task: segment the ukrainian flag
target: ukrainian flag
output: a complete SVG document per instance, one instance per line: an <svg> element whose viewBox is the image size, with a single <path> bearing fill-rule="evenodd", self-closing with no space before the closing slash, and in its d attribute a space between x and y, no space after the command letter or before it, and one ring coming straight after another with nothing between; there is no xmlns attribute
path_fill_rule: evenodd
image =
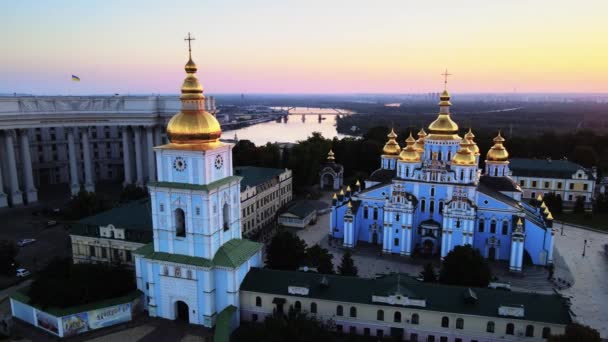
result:
<svg viewBox="0 0 608 342"><path fill-rule="evenodd" d="M72 75L72 81L79 82L80 80L80 78L78 76L74 75Z"/></svg>

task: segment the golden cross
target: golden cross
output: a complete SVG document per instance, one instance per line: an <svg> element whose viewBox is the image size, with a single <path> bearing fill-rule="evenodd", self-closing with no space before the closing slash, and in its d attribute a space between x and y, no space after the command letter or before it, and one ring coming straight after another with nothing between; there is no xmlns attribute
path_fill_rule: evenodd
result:
<svg viewBox="0 0 608 342"><path fill-rule="evenodd" d="M449 74L447 68L444 73L440 75L444 76L444 90L447 90L447 82L448 76L450 76L453 74Z"/></svg>
<svg viewBox="0 0 608 342"><path fill-rule="evenodd" d="M191 41L196 39L194 37L193 38L189 32L187 38L183 39L186 41L188 41L189 55L190 59L191 57Z"/></svg>

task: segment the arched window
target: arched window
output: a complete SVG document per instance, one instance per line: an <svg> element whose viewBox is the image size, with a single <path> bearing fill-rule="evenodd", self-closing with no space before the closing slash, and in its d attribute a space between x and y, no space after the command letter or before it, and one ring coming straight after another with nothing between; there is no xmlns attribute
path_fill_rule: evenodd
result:
<svg viewBox="0 0 608 342"><path fill-rule="evenodd" d="M409 167L406 167L405 170L405 176L408 177L409 177Z"/></svg>
<svg viewBox="0 0 608 342"><path fill-rule="evenodd" d="M441 200L439 203L439 212L441 213L443 212L444 204Z"/></svg>
<svg viewBox="0 0 608 342"><path fill-rule="evenodd" d="M421 201L420 207L421 212L425 212L426 202L423 198Z"/></svg>
<svg viewBox="0 0 608 342"><path fill-rule="evenodd" d="M166 277L169 273L169 270L167 266L164 266L163 269L163 273Z"/></svg>
<svg viewBox="0 0 608 342"><path fill-rule="evenodd" d="M526 326L525 335L527 337L533 337L534 335L534 326L532 325L528 325Z"/></svg>
<svg viewBox="0 0 608 342"><path fill-rule="evenodd" d="M374 207L373 210L373 220L378 220L378 208Z"/></svg>
<svg viewBox="0 0 608 342"><path fill-rule="evenodd" d="M317 313L317 304L314 302L313 301L310 305L310 312L313 313Z"/></svg>
<svg viewBox="0 0 608 342"><path fill-rule="evenodd" d="M463 181L464 179L464 171L462 170L460 170L460 180Z"/></svg>
<svg viewBox="0 0 608 342"><path fill-rule="evenodd" d="M483 233L485 229L485 222L482 218L481 220L480 218L478 226L478 231L481 233Z"/></svg>
<svg viewBox="0 0 608 342"><path fill-rule="evenodd" d="M431 187L430 192L430 196L434 196L435 194L435 188L433 187Z"/></svg>
<svg viewBox="0 0 608 342"><path fill-rule="evenodd" d="M542 331L542 338L549 338L551 334L551 329L548 327L544 327Z"/></svg>
<svg viewBox="0 0 608 342"><path fill-rule="evenodd" d="M230 209L228 203L225 203L222 209L223 221L223 227L224 231L225 231L229 229Z"/></svg>
<svg viewBox="0 0 608 342"><path fill-rule="evenodd" d="M494 176L498 176L498 168L494 168Z"/></svg>
<svg viewBox="0 0 608 342"><path fill-rule="evenodd" d="M496 226L497 224L495 220L492 220L491 222L490 233L495 234L496 232Z"/></svg>
<svg viewBox="0 0 608 342"><path fill-rule="evenodd" d="M514 333L514 324L512 323L508 323L506 327L506 332L504 332L508 335L513 335Z"/></svg>
<svg viewBox="0 0 608 342"><path fill-rule="evenodd" d="M429 212L432 213L434 212L434 203L435 203L432 199L429 203Z"/></svg>
<svg viewBox="0 0 608 342"><path fill-rule="evenodd" d="M185 237L186 235L185 222L185 215L184 211L180 208L176 208L174 212L175 230L177 238L178 237Z"/></svg>
<svg viewBox="0 0 608 342"><path fill-rule="evenodd" d="M439 157L436 159L441 160L442 160L442 153L440 150L437 155Z"/></svg>
<svg viewBox="0 0 608 342"><path fill-rule="evenodd" d="M261 307L262 305L262 301L261 297L257 296L256 297L255 301L256 301L255 305L258 307Z"/></svg>
<svg viewBox="0 0 608 342"><path fill-rule="evenodd" d="M369 215L369 208L367 205L364 208L363 215L364 217L362 218L367 219L368 219Z"/></svg>
<svg viewBox="0 0 608 342"><path fill-rule="evenodd" d="M384 311L382 310L377 310L377 320L382 321L384 320Z"/></svg>
<svg viewBox="0 0 608 342"><path fill-rule="evenodd" d="M441 327L448 328L449 326L449 318L445 316L443 318L442 316Z"/></svg>
<svg viewBox="0 0 608 342"><path fill-rule="evenodd" d="M356 318L357 316L357 312L356 307L350 307L350 317Z"/></svg>
<svg viewBox="0 0 608 342"><path fill-rule="evenodd" d="M188 279L192 279L192 270L189 270L188 268L187 273L187 277Z"/></svg>
<svg viewBox="0 0 608 342"><path fill-rule="evenodd" d="M394 322L401 322L401 313L398 311L397 310L394 314Z"/></svg>
<svg viewBox="0 0 608 342"><path fill-rule="evenodd" d="M456 329L463 329L464 325L464 320L462 318L458 318L456 321Z"/></svg>
<svg viewBox="0 0 608 342"><path fill-rule="evenodd" d="M458 218L456 221L456 228L460 228L461 226L461 222Z"/></svg>
<svg viewBox="0 0 608 342"><path fill-rule="evenodd" d="M503 221L502 224L502 235L507 235L508 233L508 221Z"/></svg>
<svg viewBox="0 0 608 342"><path fill-rule="evenodd" d="M340 305L338 305L336 309L336 315L339 316L343 316L343 307Z"/></svg>
<svg viewBox="0 0 608 342"><path fill-rule="evenodd" d="M294 305L295 310L297 311L301 311L301 303L300 301L296 301Z"/></svg>
<svg viewBox="0 0 608 342"><path fill-rule="evenodd" d="M451 151L448 151L447 156L447 160L450 161L451 159Z"/></svg>
<svg viewBox="0 0 608 342"><path fill-rule="evenodd" d="M486 332L493 333L494 333L495 327L495 323L492 321L490 321L487 323Z"/></svg>
<svg viewBox="0 0 608 342"><path fill-rule="evenodd" d="M415 313L413 315L412 313L411 320L411 324L415 324L415 325L419 324L419 315Z"/></svg>
<svg viewBox="0 0 608 342"><path fill-rule="evenodd" d="M395 221L399 222L398 221L400 220L400 216L401 215L397 214L395 216Z"/></svg>

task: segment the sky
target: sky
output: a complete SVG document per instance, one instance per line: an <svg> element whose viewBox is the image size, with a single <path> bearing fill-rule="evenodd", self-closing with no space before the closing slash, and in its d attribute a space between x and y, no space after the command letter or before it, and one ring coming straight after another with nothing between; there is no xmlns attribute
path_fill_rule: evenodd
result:
<svg viewBox="0 0 608 342"><path fill-rule="evenodd" d="M0 93L63 94L108 94L177 93L184 77L183 66L187 60L187 45L183 40L189 31L194 35L193 57L199 68L199 77L207 93L419 93L441 91L443 87L442 73L447 68L451 74L447 85L452 92L608 92L608 0L435 0L431 1L397 0L306 0L247 0L147 1L3 0L0 4ZM82 82L71 82L71 74L79 76Z"/></svg>

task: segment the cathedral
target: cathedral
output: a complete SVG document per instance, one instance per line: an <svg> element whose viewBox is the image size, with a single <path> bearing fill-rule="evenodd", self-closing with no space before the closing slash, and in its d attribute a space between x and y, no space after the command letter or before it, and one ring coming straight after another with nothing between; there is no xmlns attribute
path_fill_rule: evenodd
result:
<svg viewBox="0 0 608 342"><path fill-rule="evenodd" d="M221 128L216 118L205 110L205 99L202 86L195 75L197 68L191 57L185 66L186 76L181 89L181 111L172 117L167 126L168 144L155 147L157 171L157 181L148 184L151 200L153 243L134 252L137 288L145 294L144 305L150 316L171 319L180 319L190 323L213 327L219 317L228 316L231 321L238 315L240 285L250 268L263 266L261 244L241 239L240 177L233 174L232 155L233 145L220 142Z"/></svg>
<svg viewBox="0 0 608 342"><path fill-rule="evenodd" d="M383 253L399 254L404 256L421 255L439 255L442 259L457 246L470 245L480 250L487 259L508 261L510 271L520 272L524 263L547 265L552 263L553 241L552 216L540 197L528 204L521 199L521 188L510 178L509 155L504 145L505 140L500 133L494 138L494 144L486 154L484 171L479 168L480 152L471 129L461 138L458 125L452 120L450 112L450 95L445 89L440 97L438 118L428 126L428 134L421 128L417 140L410 134L405 141L405 146L401 148L394 130L390 132L382 153L380 168L371 174L363 190L360 185L353 189L349 187L333 197L329 230L330 236L342 242L343 247L354 248L359 243L381 245Z"/></svg>

